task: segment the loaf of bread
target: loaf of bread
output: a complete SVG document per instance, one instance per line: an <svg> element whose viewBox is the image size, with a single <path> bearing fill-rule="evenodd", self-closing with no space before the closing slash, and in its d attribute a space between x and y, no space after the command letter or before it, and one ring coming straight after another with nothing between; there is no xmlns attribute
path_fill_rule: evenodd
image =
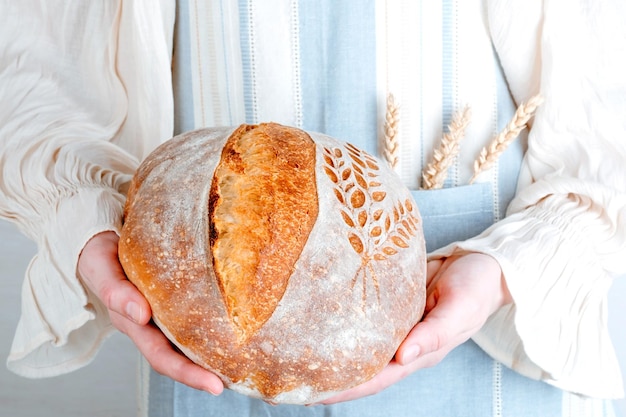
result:
<svg viewBox="0 0 626 417"><path fill-rule="evenodd" d="M400 343L422 316L425 302L425 276L426 254L419 211L409 192L387 165L352 145L318 134L270 123L229 128L202 129L177 136L156 149L140 166L129 189L119 247L120 260L130 281L142 292L151 305L154 321L175 346L193 361L220 376L227 388L274 403L309 404L369 380L389 363Z"/></svg>

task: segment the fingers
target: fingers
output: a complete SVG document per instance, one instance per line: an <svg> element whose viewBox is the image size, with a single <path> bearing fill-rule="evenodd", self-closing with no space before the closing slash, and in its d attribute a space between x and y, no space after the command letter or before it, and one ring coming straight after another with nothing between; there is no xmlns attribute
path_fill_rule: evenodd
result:
<svg viewBox="0 0 626 417"><path fill-rule="evenodd" d="M419 364L412 364L408 366L403 366L395 362L391 362L378 374L368 381L351 389L342 392L327 399L319 402L326 405L353 400L376 394L380 392L399 381L403 379L419 368Z"/></svg>
<svg viewBox="0 0 626 417"><path fill-rule="evenodd" d="M434 317L419 323L410 333L405 340L400 346L396 354L396 359L398 363L405 366L413 363L419 360L419 367L430 367L435 365L441 361L450 351L470 338L479 328L479 326L457 327L453 325L447 320Z"/></svg>
<svg viewBox="0 0 626 417"><path fill-rule="evenodd" d="M101 271L101 277L97 277L94 290L97 295L104 303L110 311L123 315L128 319L138 324L147 324L151 316L151 311L149 305L145 299L132 283L124 279L119 279L119 275L113 275L109 274L105 271Z"/></svg>
<svg viewBox="0 0 626 417"><path fill-rule="evenodd" d="M430 323L419 323L412 333L414 340L408 339L401 347L396 355L396 361L393 361L371 380L351 389L338 394L321 402L321 404L330 404L352 400L376 394L405 378L412 373L420 369L435 366L457 345L455 343L446 343L450 336L442 332L438 324L434 320ZM409 351L411 346L419 346L420 343L427 347L413 356ZM401 352L404 345L405 352ZM398 359L403 356L403 360Z"/></svg>
<svg viewBox="0 0 626 417"><path fill-rule="evenodd" d="M142 354L148 361L155 371L193 388L209 392L214 395L218 395L223 391L224 387L220 378L196 364L176 351L164 334L155 325L139 325L129 321L124 316L112 313L111 318L115 326L131 338Z"/></svg>
<svg viewBox="0 0 626 417"><path fill-rule="evenodd" d="M139 324L147 324L151 317L151 311L148 302L132 283L128 281L118 260L117 249L118 236L113 232L103 232L93 237L87 244L80 255L78 267L81 277L90 290L104 303L109 310L122 315Z"/></svg>
<svg viewBox="0 0 626 417"><path fill-rule="evenodd" d="M396 352L395 360L371 380L350 390L338 394L322 402L328 404L359 398L377 393L419 369L437 365L453 349L467 340L480 329L494 309L501 304L501 269L494 259L482 254L465 254L427 262L427 297L424 319L413 328Z"/></svg>
<svg viewBox="0 0 626 417"><path fill-rule="evenodd" d="M434 260L429 261L427 265L427 285L426 283L427 294L431 294L433 290L436 286L438 282L441 278L446 276L446 273L451 265L460 257L458 256L452 256L446 258Z"/></svg>
<svg viewBox="0 0 626 417"><path fill-rule="evenodd" d="M186 385L217 395L223 391L224 387L219 377L197 365L176 350L162 332L150 322L152 312L147 301L132 283L127 280L118 258L117 252L118 236L112 232L104 232L93 237L85 246L79 258L78 270L84 283L107 307L113 325L129 337L156 371Z"/></svg>
<svg viewBox="0 0 626 417"><path fill-rule="evenodd" d="M423 366L431 366L437 363L454 348L467 340L481 328L487 319L500 304L501 294L501 272L498 264L490 257L480 254L471 254L447 258L444 262L434 266L436 270L431 277L428 285L424 319L414 327L398 349L396 356L398 363L405 365L414 361L419 357Z"/></svg>
<svg viewBox="0 0 626 417"><path fill-rule="evenodd" d="M426 280L427 284L428 285L437 273L441 267L443 263L443 259L435 259L437 260L432 260L427 262L427 276Z"/></svg>
<svg viewBox="0 0 626 417"><path fill-rule="evenodd" d="M476 313L475 305L471 302L466 302L455 294L441 293L436 289L428 296L427 309L428 313L424 319L415 326L400 346L396 354L396 359L401 365L406 365L414 361L419 357L424 357L432 353L438 353L430 357L430 360L423 363L424 366L433 366L455 347L468 340L474 333L480 329L486 318Z"/></svg>

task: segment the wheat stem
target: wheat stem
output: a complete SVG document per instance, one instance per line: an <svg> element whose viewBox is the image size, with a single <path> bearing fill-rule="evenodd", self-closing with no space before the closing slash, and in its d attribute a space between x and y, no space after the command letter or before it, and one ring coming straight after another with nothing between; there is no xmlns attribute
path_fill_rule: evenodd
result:
<svg viewBox="0 0 626 417"><path fill-rule="evenodd" d="M529 99L526 104L522 103L518 108L512 120L507 124L503 130L496 135L489 145L483 148L474 164L474 173L469 182L471 185L481 173L491 168L498 158L519 135L523 129L527 127L527 124L543 101L541 95L537 94Z"/></svg>
<svg viewBox="0 0 626 417"><path fill-rule="evenodd" d="M424 189L435 189L442 188L446 178L449 167L453 164L460 151L460 143L465 134L465 131L471 119L471 109L467 106L460 112L456 112L453 116L452 120L448 128L448 132L443 135L439 148L434 150L432 160L423 171L422 176Z"/></svg>
<svg viewBox="0 0 626 417"><path fill-rule="evenodd" d="M387 98L384 131L383 154L384 158L388 162L392 169L395 169L399 160L399 144L397 138L399 119L399 108L392 94L388 94Z"/></svg>

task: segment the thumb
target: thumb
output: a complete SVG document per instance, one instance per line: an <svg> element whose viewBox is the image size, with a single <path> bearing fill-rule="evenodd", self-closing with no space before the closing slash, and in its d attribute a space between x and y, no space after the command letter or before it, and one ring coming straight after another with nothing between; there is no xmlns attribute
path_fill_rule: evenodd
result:
<svg viewBox="0 0 626 417"><path fill-rule="evenodd" d="M401 365L406 365L421 357L432 354L432 358L442 358L455 347L469 339L475 330L475 325L467 323L464 317L467 313L463 303L458 303L455 297L439 297L436 289L429 297L427 303L432 305L423 320L414 327L399 347L395 358Z"/></svg>
<svg viewBox="0 0 626 417"><path fill-rule="evenodd" d="M398 348L396 355L396 361L402 365L408 365L418 358L439 350L448 345L450 337L451 331L447 329L446 322L435 318L427 317L413 328L407 337Z"/></svg>
<svg viewBox="0 0 626 417"><path fill-rule="evenodd" d="M81 278L85 284L105 305L109 310L117 313L129 319L138 324L147 324L151 317L151 311L148 302L132 283L127 280L118 258L117 251L119 237L113 232L103 232L93 237L85 246L79 258L78 271Z"/></svg>

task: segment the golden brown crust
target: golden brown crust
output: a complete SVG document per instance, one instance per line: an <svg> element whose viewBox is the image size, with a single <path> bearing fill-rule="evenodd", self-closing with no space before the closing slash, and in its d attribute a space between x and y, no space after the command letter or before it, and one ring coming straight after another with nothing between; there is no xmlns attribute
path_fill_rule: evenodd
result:
<svg viewBox="0 0 626 417"><path fill-rule="evenodd" d="M150 302L155 321L171 341L195 362L221 376L227 386L242 393L275 402L310 403L370 379L389 362L399 344L422 315L425 299L425 250L418 210L408 191L389 169L361 150L331 138L273 124L228 129L212 129L189 132L162 145L142 163L130 188L119 250L125 273ZM241 286L243 281L251 278L275 285L256 293ZM237 257L248 276L235 277L222 264ZM234 308L256 320L233 326ZM282 161L274 180L267 177L272 160ZM262 172L256 184L247 164L258 164ZM274 198L260 203L264 194L272 194ZM245 155L258 144L260 151ZM253 183L252 191L241 192ZM242 247L253 255L241 254Z"/></svg>
<svg viewBox="0 0 626 417"><path fill-rule="evenodd" d="M318 210L317 192L315 184L315 146L311 138L301 130L279 127L271 123L252 128L244 126L236 130L227 141L213 178L209 202L210 238L214 269L230 319L238 335L239 342L244 343L269 319L283 295L295 264L317 218Z"/></svg>

